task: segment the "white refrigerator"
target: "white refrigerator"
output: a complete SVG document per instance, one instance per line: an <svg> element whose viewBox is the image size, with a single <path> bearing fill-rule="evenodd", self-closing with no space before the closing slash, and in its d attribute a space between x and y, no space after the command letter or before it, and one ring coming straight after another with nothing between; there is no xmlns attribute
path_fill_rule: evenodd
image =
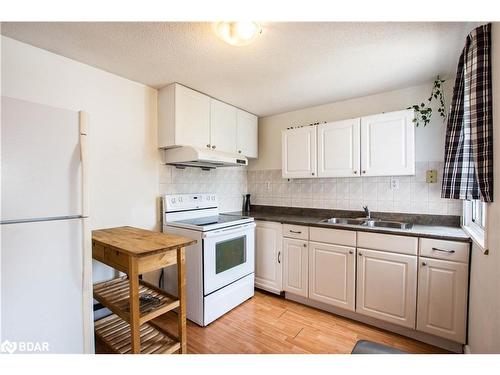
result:
<svg viewBox="0 0 500 375"><path fill-rule="evenodd" d="M0 345L3 352L30 353L93 353L92 287L91 280L91 240L88 222L87 129L85 113L57 108L2 96L1 103L1 221L0 229L1 243Z"/></svg>

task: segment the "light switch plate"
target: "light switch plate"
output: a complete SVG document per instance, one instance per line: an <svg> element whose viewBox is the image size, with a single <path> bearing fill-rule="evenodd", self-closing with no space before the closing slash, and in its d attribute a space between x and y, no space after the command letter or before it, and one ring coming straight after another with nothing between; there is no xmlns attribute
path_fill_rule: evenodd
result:
<svg viewBox="0 0 500 375"><path fill-rule="evenodd" d="M426 182L429 183L437 183L437 170L427 170L426 173Z"/></svg>

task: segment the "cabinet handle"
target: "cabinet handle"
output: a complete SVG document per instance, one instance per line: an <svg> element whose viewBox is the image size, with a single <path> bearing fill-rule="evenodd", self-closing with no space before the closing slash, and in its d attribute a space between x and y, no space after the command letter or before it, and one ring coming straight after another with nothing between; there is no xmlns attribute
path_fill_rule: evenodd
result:
<svg viewBox="0 0 500 375"><path fill-rule="evenodd" d="M366 170L363 170L362 173L365 174L366 174Z"/></svg>
<svg viewBox="0 0 500 375"><path fill-rule="evenodd" d="M360 252L357 254L360 256L362 256L362 253Z"/></svg>
<svg viewBox="0 0 500 375"><path fill-rule="evenodd" d="M303 247L307 247L307 244L305 243L304 242Z"/></svg>
<svg viewBox="0 0 500 375"><path fill-rule="evenodd" d="M351 250L349 250L349 254L353 254L353 251Z"/></svg>
<svg viewBox="0 0 500 375"><path fill-rule="evenodd" d="M433 247L432 250L434 251L438 251L453 254L451 253L455 253L455 250L449 250L441 249Z"/></svg>
<svg viewBox="0 0 500 375"><path fill-rule="evenodd" d="M290 230L291 233L300 234L303 232L299 231Z"/></svg>
<svg viewBox="0 0 500 375"><path fill-rule="evenodd" d="M281 252L278 252L278 261L279 265L281 262L280 258L281 254Z"/></svg>
<svg viewBox="0 0 500 375"><path fill-rule="evenodd" d="M355 174L357 174L358 173L356 169L355 171L352 172Z"/></svg>
<svg viewBox="0 0 500 375"><path fill-rule="evenodd" d="M315 174L313 171L312 173L311 173L313 177Z"/></svg>
<svg viewBox="0 0 500 375"><path fill-rule="evenodd" d="M212 149L216 149L216 146L214 145L213 144Z"/></svg>
<svg viewBox="0 0 500 375"><path fill-rule="evenodd" d="M427 262L422 262L422 266L426 266L427 264Z"/></svg>
<svg viewBox="0 0 500 375"><path fill-rule="evenodd" d="M237 150L239 151L237 152L241 154L243 152L241 150Z"/></svg>
<svg viewBox="0 0 500 375"><path fill-rule="evenodd" d="M209 148L212 146L209 144L207 144L206 147Z"/></svg>

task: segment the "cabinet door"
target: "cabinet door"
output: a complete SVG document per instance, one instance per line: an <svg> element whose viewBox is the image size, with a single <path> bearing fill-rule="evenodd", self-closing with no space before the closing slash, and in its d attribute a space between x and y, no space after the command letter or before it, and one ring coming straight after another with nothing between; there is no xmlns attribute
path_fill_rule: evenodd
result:
<svg viewBox="0 0 500 375"><path fill-rule="evenodd" d="M285 238L283 241L283 247L284 255L283 259L284 263L283 272L283 289L286 291L300 296L307 297L308 291L308 245L307 241Z"/></svg>
<svg viewBox="0 0 500 375"><path fill-rule="evenodd" d="M358 248L357 265L357 296L356 311L362 314L410 328L415 328L417 277L417 260L416 256L369 250Z"/></svg>
<svg viewBox="0 0 500 375"><path fill-rule="evenodd" d="M351 177L360 175L360 118L334 122L318 125L318 177Z"/></svg>
<svg viewBox="0 0 500 375"><path fill-rule="evenodd" d="M175 90L175 145L187 145L197 147L206 147L210 142L210 97L180 85L176 85Z"/></svg>
<svg viewBox="0 0 500 375"><path fill-rule="evenodd" d="M268 291L279 294L283 290L282 285L282 226L280 223L266 222L256 222L255 260L256 261L255 270L255 286Z"/></svg>
<svg viewBox="0 0 500 375"><path fill-rule="evenodd" d="M316 126L309 126L301 128L282 131L282 176L285 178L306 178L316 177L316 163L317 159L316 150Z"/></svg>
<svg viewBox="0 0 500 375"><path fill-rule="evenodd" d="M417 330L425 332L458 342L465 343L467 307L467 296L468 268L467 264L427 258L420 258L418 284L418 300L417 323Z"/></svg>
<svg viewBox="0 0 500 375"><path fill-rule="evenodd" d="M373 176L402 175L411 175L415 174L415 126L413 122L414 116L414 110L400 111L380 114L361 118L361 169L362 175Z"/></svg>
<svg viewBox="0 0 500 375"><path fill-rule="evenodd" d="M236 153L237 118L236 114L237 110L235 107L214 99L211 99L211 119L210 123L211 129L211 135L210 140L211 148L217 151Z"/></svg>
<svg viewBox="0 0 500 375"><path fill-rule="evenodd" d="M257 116L239 109L237 111L237 152L249 158L258 158L258 120Z"/></svg>
<svg viewBox="0 0 500 375"><path fill-rule="evenodd" d="M354 311L355 281L355 248L321 243L309 242L309 298L335 306Z"/></svg>

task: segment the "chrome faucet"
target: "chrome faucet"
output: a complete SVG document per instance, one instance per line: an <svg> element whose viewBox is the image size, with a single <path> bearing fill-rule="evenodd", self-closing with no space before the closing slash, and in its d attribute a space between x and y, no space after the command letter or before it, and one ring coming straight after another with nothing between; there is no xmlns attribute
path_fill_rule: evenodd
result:
<svg viewBox="0 0 500 375"><path fill-rule="evenodd" d="M371 219L371 213L368 207L369 206L363 206L364 211L367 219Z"/></svg>

